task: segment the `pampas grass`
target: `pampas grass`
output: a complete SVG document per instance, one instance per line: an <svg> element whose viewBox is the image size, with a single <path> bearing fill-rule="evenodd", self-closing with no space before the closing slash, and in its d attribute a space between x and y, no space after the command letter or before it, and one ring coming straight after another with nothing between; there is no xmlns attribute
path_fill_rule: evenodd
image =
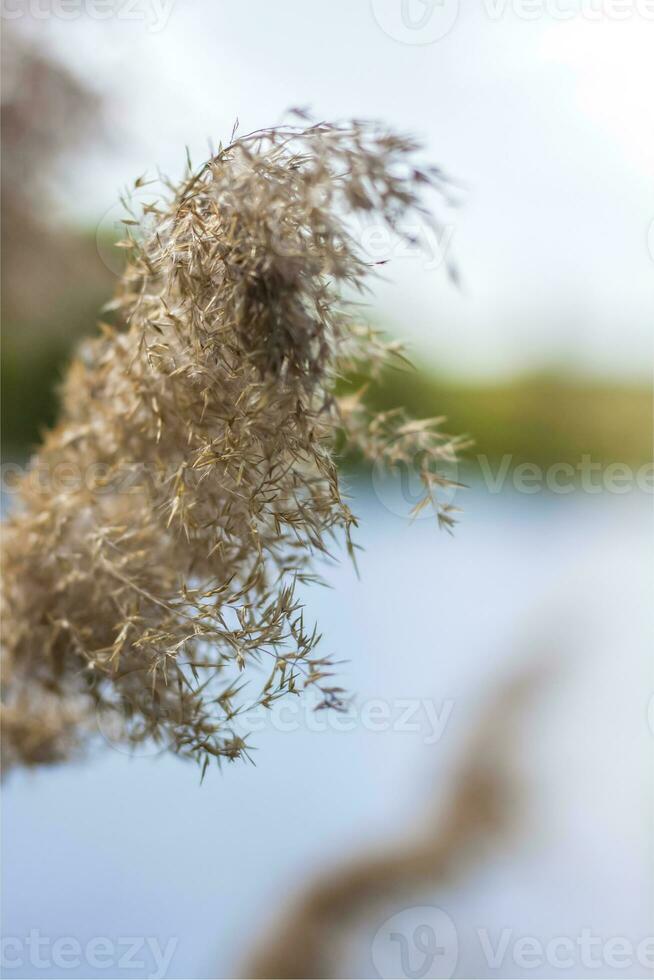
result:
<svg viewBox="0 0 654 980"><path fill-rule="evenodd" d="M351 297L363 290L371 267L348 231L348 217L363 212L397 232L407 213L432 221L425 196L446 194L447 184L439 169L417 165L415 142L372 123L312 124L301 122L236 138L178 186L165 182L163 191L125 222L126 268L111 306L121 326L101 325L101 335L83 345L63 384L61 419L32 460L4 532L3 750L6 765L58 762L78 753L97 738L97 724L119 719L119 737L129 747L148 739L202 765L248 754L239 719L246 703L266 705L311 686L320 690L322 707L341 707L342 690L333 684L329 661L318 655L319 632L307 623L295 589L315 576L315 559L329 554L334 539L342 539L353 556L352 530L357 523L340 485L334 450L338 439L372 459L419 461L425 504L433 505L442 524L452 524L451 512L438 504L439 460L452 458L457 446L431 421L413 423L401 411L375 415L366 409L364 392L339 400L337 382L347 372L378 374L384 365L403 356L397 344L386 345L360 318Z"/></svg>

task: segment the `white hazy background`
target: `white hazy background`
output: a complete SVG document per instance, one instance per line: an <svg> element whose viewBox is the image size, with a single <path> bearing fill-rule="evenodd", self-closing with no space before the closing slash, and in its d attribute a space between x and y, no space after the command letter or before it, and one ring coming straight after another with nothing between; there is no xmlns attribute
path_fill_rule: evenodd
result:
<svg viewBox="0 0 654 980"><path fill-rule="evenodd" d="M274 124L290 106L309 106L318 118L375 117L424 138L428 155L464 184L465 206L451 215L450 251L462 273L461 291L448 282L444 267L427 271L420 259L397 259L389 270L392 283L378 290L377 300L385 318L438 368L489 375L545 366L641 377L651 370L654 299L654 57L654 13L643 0L625 4L610 0L543 0L541 14L530 0L443 1L433 6L432 22L450 30L432 43L402 43L380 25L395 33L403 0L141 0L116 0L114 18L21 18L20 26L34 33L97 90L110 96L107 135L90 168L86 156L65 209L75 208L94 221L115 203L119 190L143 173L181 174L187 144L195 163L206 158L208 141L228 140L236 117L243 132ZM423 0L405 0L414 23L427 16L426 31L403 31L412 40L430 37L429 9ZM75 10L85 3L93 10L93 0L72 0Z"/></svg>

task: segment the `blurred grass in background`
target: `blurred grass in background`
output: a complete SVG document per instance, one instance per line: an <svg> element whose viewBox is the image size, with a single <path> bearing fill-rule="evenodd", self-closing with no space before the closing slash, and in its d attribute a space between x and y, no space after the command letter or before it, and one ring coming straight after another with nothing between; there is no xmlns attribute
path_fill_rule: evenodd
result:
<svg viewBox="0 0 654 980"><path fill-rule="evenodd" d="M513 455L512 465L529 462L545 466L559 462L576 464L585 453L598 463L623 462L633 465L648 461L652 454L652 389L649 385L547 372L482 382L431 374L418 364L416 372L402 371L388 372L381 383L369 389L368 395L378 408L386 409L401 405L416 417L446 415L445 430L454 435L469 434L474 444L465 455L471 460L479 454L496 461L505 454Z"/></svg>
<svg viewBox="0 0 654 980"><path fill-rule="evenodd" d="M3 289L2 312L2 355L0 365L2 438L3 454L18 458L26 455L39 441L44 428L54 424L58 407L57 389L74 348L82 337L94 331L100 308L111 294L116 279L101 263L97 255L94 236L69 231L59 241L48 243L36 257L33 250L16 255L16 244L9 240L4 241L2 268L3 286L10 284L10 289ZM26 300L14 301L18 291Z"/></svg>
<svg viewBox="0 0 654 980"><path fill-rule="evenodd" d="M480 453L495 461L505 454L511 454L513 466L527 461L546 466L555 462L577 463L585 453L604 465L615 461L636 465L652 459L652 388L644 384L543 373L483 382L436 374L418 363L415 371L391 371L368 390L368 397L379 410L403 405L414 417L446 416L444 427L450 434L468 434L475 442L466 455L471 461ZM14 458L25 456L38 441L44 428L54 423L57 410L57 388L73 349L81 336L93 332L100 306L109 296L115 279L109 274L86 278L86 289L66 289L43 317L29 321L13 320L4 323L1 371L3 453ZM355 377L346 387L356 389L361 383Z"/></svg>
<svg viewBox="0 0 654 980"><path fill-rule="evenodd" d="M585 377L552 370L499 379L479 380L441 374L418 360L414 369L391 370L367 389L367 398L380 410L404 406L413 417L446 416L443 428L452 435L469 435L473 442L462 463L473 469L478 454L494 462L509 453L512 467L527 462L545 466L558 462L576 464L584 454L604 465L620 461L635 466L651 460L654 436L652 387L640 381ZM2 442L3 456L23 459L39 443L44 429L55 423L58 407L57 389L79 339L94 333L101 306L111 297L116 281L115 274L103 265L94 230L70 230L52 241L40 239L40 249L21 253L3 232L3 279L2 324L2 356L0 366ZM358 390L365 380L354 376L343 385L343 390ZM106 255L111 243L105 242L100 250Z"/></svg>

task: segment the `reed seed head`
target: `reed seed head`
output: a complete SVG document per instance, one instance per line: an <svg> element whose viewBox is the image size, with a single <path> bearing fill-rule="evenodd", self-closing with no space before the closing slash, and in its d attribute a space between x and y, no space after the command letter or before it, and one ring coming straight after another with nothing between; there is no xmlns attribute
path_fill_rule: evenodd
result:
<svg viewBox="0 0 654 980"><path fill-rule="evenodd" d="M342 690L333 683L330 662L318 654L319 632L306 622L296 586L315 577L315 560L328 555L333 538L344 539L351 554L354 519L341 488L334 449L338 437L370 459L420 458L426 503L436 504L439 459L450 458L456 445L431 422L411 423L401 411L372 416L363 395L338 397L338 380L352 371L373 373L402 354L397 344L387 345L360 317L351 299L364 288L372 267L349 231L351 216L363 211L396 230L409 212L431 221L424 195L447 193L440 170L416 165L416 143L372 123L314 124L302 118L298 124L237 137L178 185L167 183L126 226L127 265L111 305L119 322L83 345L64 382L60 420L31 461L30 472L78 474L64 490L27 478L4 530L4 748L6 763L30 764L65 760L97 737L97 720L121 716L120 736L128 746L150 739L203 765L247 755L246 734L239 724L245 705L264 705L313 685L325 707L342 707ZM445 506L438 516L448 526L453 518Z"/></svg>

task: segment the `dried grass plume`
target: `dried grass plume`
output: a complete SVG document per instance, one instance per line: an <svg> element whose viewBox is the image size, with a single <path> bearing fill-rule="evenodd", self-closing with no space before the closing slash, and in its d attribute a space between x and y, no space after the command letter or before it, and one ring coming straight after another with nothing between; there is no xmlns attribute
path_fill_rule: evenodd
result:
<svg viewBox="0 0 654 980"><path fill-rule="evenodd" d="M351 553L354 518L341 490L334 449L338 438L370 459L418 459L426 497L446 525L453 516L438 504L438 460L451 458L457 446L430 421L412 422L401 412L370 415L363 396L338 398L337 382L350 371L374 373L401 353L397 344L385 345L347 300L363 289L371 266L351 234L351 217L364 213L396 233L409 213L432 221L425 195L448 193L441 170L416 164L417 143L372 123L318 124L299 123L235 138L177 186L169 183L126 223L127 266L111 305L117 322L82 347L64 382L60 420L33 459L3 533L3 748L6 765L47 763L69 758L97 738L98 723L118 725L118 738L133 746L147 739L206 765L248 752L239 718L246 703L264 705L313 685L321 689L323 705L339 707L341 695L316 647L320 636L305 620L295 586L314 577L314 558L326 555L333 537L344 539Z"/></svg>

